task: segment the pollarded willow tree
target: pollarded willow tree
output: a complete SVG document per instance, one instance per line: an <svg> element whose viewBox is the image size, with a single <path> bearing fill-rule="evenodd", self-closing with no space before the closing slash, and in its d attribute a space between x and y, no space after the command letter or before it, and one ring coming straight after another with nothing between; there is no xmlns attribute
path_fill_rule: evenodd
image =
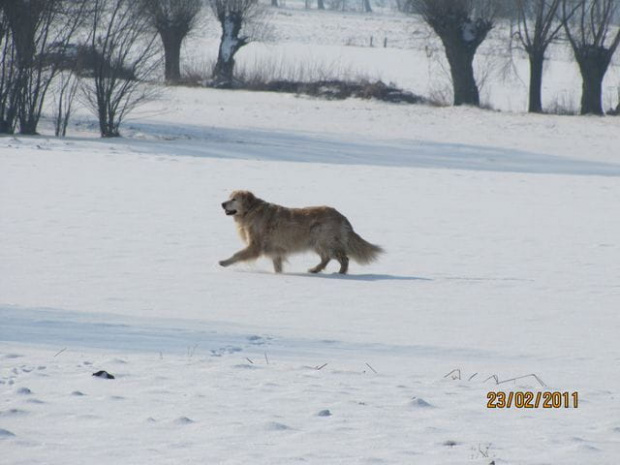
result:
<svg viewBox="0 0 620 465"><path fill-rule="evenodd" d="M445 49L446 55L450 68L454 92L454 105L461 105L465 104L479 106L480 102L478 87L474 75L473 62L477 49L486 38L488 33L494 26L495 20L502 7L501 0L409 0L410 4L408 11L419 14L440 38Z"/></svg>
<svg viewBox="0 0 620 465"><path fill-rule="evenodd" d="M196 25L197 19L202 6L202 0L141 0L143 12L149 19L154 29L158 32L164 48L165 62L165 80L173 84L181 80L180 61L182 43L190 32Z"/></svg>
<svg viewBox="0 0 620 465"><path fill-rule="evenodd" d="M514 0L516 9L518 30L517 36L528 55L530 67L528 112L542 113L542 90L543 66L547 49L552 42L557 39L562 27L558 14L562 0Z"/></svg>
<svg viewBox="0 0 620 465"><path fill-rule="evenodd" d="M212 77L214 87L227 88L232 87L235 61L234 56L241 48L254 40L255 32L253 28L260 20L262 11L257 0L207 0L214 15L220 24L222 31L217 60Z"/></svg>
<svg viewBox="0 0 620 465"><path fill-rule="evenodd" d="M602 84L613 55L620 44L620 29L615 23L620 17L620 0L562 0L562 22L582 76L581 114L590 114L603 115L602 98Z"/></svg>

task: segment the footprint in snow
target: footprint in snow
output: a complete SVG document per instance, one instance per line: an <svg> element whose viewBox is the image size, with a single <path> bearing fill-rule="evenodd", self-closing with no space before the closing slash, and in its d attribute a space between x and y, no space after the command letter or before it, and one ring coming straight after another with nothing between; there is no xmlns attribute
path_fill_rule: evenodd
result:
<svg viewBox="0 0 620 465"><path fill-rule="evenodd" d="M292 429L288 426L284 424L277 422L268 422L265 429L269 431L283 431L290 430Z"/></svg>
<svg viewBox="0 0 620 465"><path fill-rule="evenodd" d="M17 416L21 416L29 414L29 412L24 410L13 408L5 411L0 411L0 416L2 417Z"/></svg>
<svg viewBox="0 0 620 465"><path fill-rule="evenodd" d="M10 438L11 437L15 437L15 434L7 430L3 429L0 428L0 439Z"/></svg>
<svg viewBox="0 0 620 465"><path fill-rule="evenodd" d="M17 390L17 394L22 395L31 395L32 393L32 392L29 388L25 387L22 387Z"/></svg>
<svg viewBox="0 0 620 465"><path fill-rule="evenodd" d="M237 369L254 370L258 369L259 367L256 366L251 364L236 364L238 365L234 365L233 368Z"/></svg>
<svg viewBox="0 0 620 465"><path fill-rule="evenodd" d="M193 420L187 417L183 416L184 417L180 417L175 420L174 423L180 425L185 425L195 423Z"/></svg>
<svg viewBox="0 0 620 465"><path fill-rule="evenodd" d="M423 399L421 398L414 397L410 403L409 405L416 408L435 408L434 406Z"/></svg>
<svg viewBox="0 0 620 465"><path fill-rule="evenodd" d="M29 399L25 401L30 404L34 404L38 405L45 404L45 402L41 400L34 398L33 399Z"/></svg>

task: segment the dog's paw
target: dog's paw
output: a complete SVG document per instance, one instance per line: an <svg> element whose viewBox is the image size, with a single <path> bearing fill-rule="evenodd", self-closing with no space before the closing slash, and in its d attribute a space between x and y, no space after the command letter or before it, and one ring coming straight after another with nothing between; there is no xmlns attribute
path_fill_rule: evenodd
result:
<svg viewBox="0 0 620 465"><path fill-rule="evenodd" d="M225 267L229 266L230 264L227 260L223 260L218 262L220 266Z"/></svg>

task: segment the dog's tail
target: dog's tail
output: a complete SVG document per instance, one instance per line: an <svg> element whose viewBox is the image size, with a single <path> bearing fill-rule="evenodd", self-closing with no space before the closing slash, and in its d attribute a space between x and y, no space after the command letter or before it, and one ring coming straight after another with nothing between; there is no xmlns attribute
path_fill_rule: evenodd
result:
<svg viewBox="0 0 620 465"><path fill-rule="evenodd" d="M346 249L347 254L359 264L366 264L376 260L381 253L384 253L384 249L379 246L369 243L352 230L348 235L347 251Z"/></svg>

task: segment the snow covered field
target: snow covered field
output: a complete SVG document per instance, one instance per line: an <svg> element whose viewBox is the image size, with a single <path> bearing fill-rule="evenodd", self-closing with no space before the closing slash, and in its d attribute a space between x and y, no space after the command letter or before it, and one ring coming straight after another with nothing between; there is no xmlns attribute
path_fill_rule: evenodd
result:
<svg viewBox="0 0 620 465"><path fill-rule="evenodd" d="M489 112L475 109L393 105L362 101L328 102L285 95L194 89L173 89L135 114L120 140L100 140L85 113L67 139L0 137L0 447L2 464L167 464L190 463L255 464L616 464L620 455L619 369L620 238L620 135L617 118L563 117ZM380 261L364 268L352 263L348 277L336 276L334 263L319 277L305 273L318 259L308 254L291 258L282 275L274 275L267 260L223 269L216 262L242 247L230 220L219 205L236 188L248 188L266 200L290 206L330 204L344 213L362 236L388 250ZM487 409L488 391L578 392L579 408ZM117 376L113 381L92 377L100 369Z"/></svg>

